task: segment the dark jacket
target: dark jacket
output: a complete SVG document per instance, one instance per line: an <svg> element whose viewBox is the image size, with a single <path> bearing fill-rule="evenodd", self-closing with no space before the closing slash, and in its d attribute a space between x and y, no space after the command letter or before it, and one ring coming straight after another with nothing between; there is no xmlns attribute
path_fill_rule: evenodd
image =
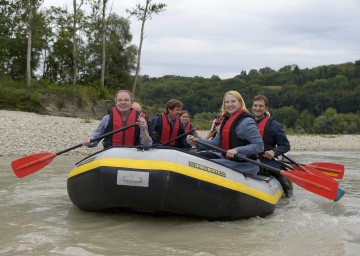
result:
<svg viewBox="0 0 360 256"><path fill-rule="evenodd" d="M149 132L154 144L160 144L162 133L162 129L163 125L170 125L172 124L168 123L163 124L161 114L154 117L150 120L150 125ZM191 148L191 147L186 141L186 135L184 135L177 139L176 142L175 147L180 148ZM179 130L176 136L178 136L185 133L185 129L182 123L180 121L180 125ZM172 128L169 129L172 130Z"/></svg>
<svg viewBox="0 0 360 256"><path fill-rule="evenodd" d="M283 129L281 124L276 120L272 118L270 118L267 122L265 126L263 138L264 144L264 151L273 150L275 153L275 157L282 155L290 151L290 143ZM262 157L260 157L260 159L262 163L270 165L276 168L279 168L279 164L273 159L270 160ZM258 124L266 117L264 116L265 117L255 122Z"/></svg>

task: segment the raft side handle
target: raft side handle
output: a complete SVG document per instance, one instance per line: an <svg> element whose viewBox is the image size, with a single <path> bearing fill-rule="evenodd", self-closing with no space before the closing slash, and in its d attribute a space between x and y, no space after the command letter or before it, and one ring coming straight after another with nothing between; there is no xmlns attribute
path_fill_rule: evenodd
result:
<svg viewBox="0 0 360 256"><path fill-rule="evenodd" d="M135 171L137 172L132 171L122 170L118 170L117 175L117 185L131 186L148 187L149 187L149 173L147 172L141 172Z"/></svg>

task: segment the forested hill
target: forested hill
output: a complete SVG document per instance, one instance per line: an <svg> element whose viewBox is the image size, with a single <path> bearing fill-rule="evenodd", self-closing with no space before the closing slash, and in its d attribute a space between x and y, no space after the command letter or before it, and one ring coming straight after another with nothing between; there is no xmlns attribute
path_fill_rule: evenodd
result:
<svg viewBox="0 0 360 256"><path fill-rule="evenodd" d="M360 116L359 112L360 100L360 60L353 63L348 63L336 65L321 66L310 69L301 69L295 65L282 67L279 71L275 71L270 68L254 69L247 72L243 71L236 77L229 79L221 80L218 76L214 75L210 78L196 77L166 76L159 78L151 78L144 75L142 79L141 90L137 95L146 106L151 106L150 112L153 112L158 109L162 109L169 98L175 98L180 100L184 103L184 107L197 119L205 119L218 113L224 93L229 90L236 90L240 92L246 102L248 109L251 110L251 99L258 94L263 94L268 97L271 111L273 116L287 127L299 131L328 133L360 133ZM336 128L332 127L334 122L342 123Z"/></svg>
<svg viewBox="0 0 360 256"><path fill-rule="evenodd" d="M230 79L221 79L214 74L211 78L195 77L165 76L160 78L151 78L146 75L142 77L135 99L140 102L144 109L151 115L164 110L166 102L171 98L180 99L184 104L184 108L190 111L192 122L204 129L209 129L214 116L218 114L224 93L230 90L236 90L240 92L247 104L247 108L251 111L251 99L258 94L265 94L269 100L271 116L281 122L288 132L326 134L360 134L360 60L353 63L349 63L316 67L311 69L300 69L296 66L286 66L277 71L267 68L240 72L238 76ZM131 89L131 83L126 83L128 87L115 83L113 88L96 86L95 81L91 84L73 85L57 83L50 83L42 78L34 83L30 89L20 80L0 76L0 109L18 110L49 114L55 114L79 117L83 116L101 118L106 112L105 104L112 104L114 93L120 89Z"/></svg>

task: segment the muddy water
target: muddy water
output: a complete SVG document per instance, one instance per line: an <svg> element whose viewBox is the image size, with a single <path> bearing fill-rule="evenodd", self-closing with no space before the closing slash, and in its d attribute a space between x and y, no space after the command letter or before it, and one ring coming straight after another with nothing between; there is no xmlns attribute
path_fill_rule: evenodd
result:
<svg viewBox="0 0 360 256"><path fill-rule="evenodd" d="M313 152L293 152L290 156L299 162L306 163L317 161L328 161L342 163L346 168L346 175L341 181L341 186L347 193L337 204L295 186L295 198L282 200L276 209L274 214L265 218L256 218L226 222L213 222L177 217L158 218L118 212L92 213L83 212L74 207L67 194L66 185L67 174L75 162L82 158L78 156L59 156L49 165L33 174L21 179L15 177L9 164L17 157L0 157L0 255L150 255L285 255L335 255L359 255L360 247L360 165L358 152Z"/></svg>

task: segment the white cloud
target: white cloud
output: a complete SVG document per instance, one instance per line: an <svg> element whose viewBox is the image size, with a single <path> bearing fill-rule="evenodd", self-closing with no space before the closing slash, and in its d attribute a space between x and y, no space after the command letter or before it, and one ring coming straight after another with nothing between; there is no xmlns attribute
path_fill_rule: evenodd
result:
<svg viewBox="0 0 360 256"><path fill-rule="evenodd" d="M315 66L342 63L360 59L360 49L359 45L360 37L359 29L360 25L360 0L271 0L224 0L220 1L202 0L154 0L155 3L162 2L167 4L166 11L157 15L147 22L145 28L146 38L143 45L141 73L153 76L174 75L211 77L214 73L222 78L227 78L235 76L242 70L258 69L266 66L276 70L286 65L297 64L302 68L310 68ZM137 2L143 4L145 0L114 0L112 11L121 16L128 16L125 10L134 7ZM134 36L133 44L139 45L140 22L131 17L131 29ZM70 10L73 0L45 0L46 5L58 5L62 6L66 3Z"/></svg>

